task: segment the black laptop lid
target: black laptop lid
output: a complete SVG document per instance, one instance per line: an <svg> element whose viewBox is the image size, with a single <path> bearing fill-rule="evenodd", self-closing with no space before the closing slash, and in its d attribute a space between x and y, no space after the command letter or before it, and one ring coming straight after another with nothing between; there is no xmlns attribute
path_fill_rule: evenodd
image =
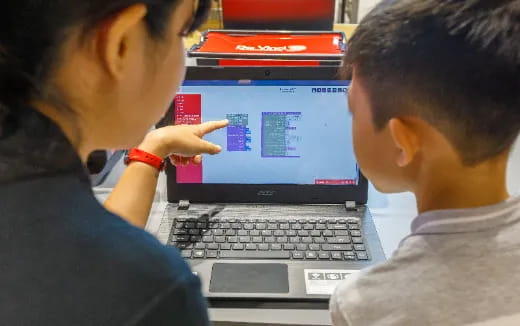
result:
<svg viewBox="0 0 520 326"><path fill-rule="evenodd" d="M205 138L223 147L223 152L216 156L204 156L202 166L168 167L168 200L173 203L182 200L210 203L301 203L310 204L343 203L351 200L364 205L367 200L367 181L359 171L354 155L351 136L351 119L347 106L347 90L350 82L337 79L337 68L330 67L248 68L226 67L189 67L186 79L175 100L167 120L171 123L190 124L213 120L229 119L231 125L210 135Z"/></svg>

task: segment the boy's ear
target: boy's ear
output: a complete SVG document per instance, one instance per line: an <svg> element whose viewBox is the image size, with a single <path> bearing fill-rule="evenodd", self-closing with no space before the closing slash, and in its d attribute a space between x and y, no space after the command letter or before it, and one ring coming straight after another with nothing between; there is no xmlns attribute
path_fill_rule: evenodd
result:
<svg viewBox="0 0 520 326"><path fill-rule="evenodd" d="M419 136L416 131L416 129L412 122L399 118L394 118L389 121L388 125L394 143L399 152L395 163L400 167L406 167L413 161L420 149Z"/></svg>
<svg viewBox="0 0 520 326"><path fill-rule="evenodd" d="M110 20L105 22L100 29L97 38L98 55L99 55L104 67L113 78L120 78L127 64L126 60L129 56L129 52L133 50L136 28L140 22L144 19L147 13L147 7L142 4L136 4L121 11Z"/></svg>

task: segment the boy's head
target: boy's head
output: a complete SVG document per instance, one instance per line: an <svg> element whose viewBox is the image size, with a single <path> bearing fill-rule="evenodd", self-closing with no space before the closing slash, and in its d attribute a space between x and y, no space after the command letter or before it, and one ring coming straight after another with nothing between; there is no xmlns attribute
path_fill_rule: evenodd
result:
<svg viewBox="0 0 520 326"><path fill-rule="evenodd" d="M499 158L507 159L507 155L520 130L520 0L445 0L388 0L380 4L363 20L349 43L345 72L352 77L349 100L354 122L353 130L356 153L363 172L380 190L390 192L413 190L414 182L425 170L441 174L455 165L471 168Z"/></svg>

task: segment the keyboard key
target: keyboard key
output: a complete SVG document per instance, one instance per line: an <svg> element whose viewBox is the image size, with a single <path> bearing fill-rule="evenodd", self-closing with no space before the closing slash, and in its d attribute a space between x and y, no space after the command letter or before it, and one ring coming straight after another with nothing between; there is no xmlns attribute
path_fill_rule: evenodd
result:
<svg viewBox="0 0 520 326"><path fill-rule="evenodd" d="M247 243L245 249L248 250L257 250L257 244L255 244Z"/></svg>
<svg viewBox="0 0 520 326"><path fill-rule="evenodd" d="M185 222L188 220L185 218L178 218L174 220L177 222Z"/></svg>
<svg viewBox="0 0 520 326"><path fill-rule="evenodd" d="M190 239L190 237L186 235L186 236L181 235L179 236L172 236L171 241L174 242L188 242Z"/></svg>
<svg viewBox="0 0 520 326"><path fill-rule="evenodd" d="M267 243L274 243L276 239L274 238L276 237L264 237L264 242Z"/></svg>
<svg viewBox="0 0 520 326"><path fill-rule="evenodd" d="M178 229L174 230L173 234L176 235L184 235L188 234L188 230L184 229Z"/></svg>
<svg viewBox="0 0 520 326"><path fill-rule="evenodd" d="M249 235L249 231L245 230L238 230L237 235L240 236L247 236Z"/></svg>
<svg viewBox="0 0 520 326"><path fill-rule="evenodd" d="M190 234L188 235L200 235L200 230L198 229L190 229L188 233Z"/></svg>
<svg viewBox="0 0 520 326"><path fill-rule="evenodd" d="M301 242L304 243L308 244L313 243L313 238L309 237L303 237L302 239L301 237Z"/></svg>
<svg viewBox="0 0 520 326"><path fill-rule="evenodd" d="M215 229L217 230L213 230L213 234L216 236L220 236L224 235L224 230L220 229Z"/></svg>
<svg viewBox="0 0 520 326"><path fill-rule="evenodd" d="M292 231L293 230L301 230L302 228L301 224L297 223L293 224L291 226Z"/></svg>
<svg viewBox="0 0 520 326"><path fill-rule="evenodd" d="M274 236L285 236L285 232L282 230L275 230L273 233Z"/></svg>
<svg viewBox="0 0 520 326"><path fill-rule="evenodd" d="M308 221L308 223L315 224L317 223L317 220L316 219L312 219Z"/></svg>
<svg viewBox="0 0 520 326"><path fill-rule="evenodd" d="M331 255L332 259L335 260L343 260L343 256L341 252L332 252Z"/></svg>
<svg viewBox="0 0 520 326"><path fill-rule="evenodd" d="M297 233L298 236L303 237L308 237L309 235L309 231L305 230L299 230Z"/></svg>
<svg viewBox="0 0 520 326"><path fill-rule="evenodd" d="M288 237L287 237L281 236L283 237L276 237L276 242L279 243L287 243L288 241Z"/></svg>
<svg viewBox="0 0 520 326"><path fill-rule="evenodd" d="M232 223L231 228L237 230L243 229L242 228L242 224L238 223Z"/></svg>
<svg viewBox="0 0 520 326"><path fill-rule="evenodd" d="M220 251L220 258L237 259L290 259L290 253L283 251L236 251L233 250L229 251Z"/></svg>
<svg viewBox="0 0 520 326"><path fill-rule="evenodd" d="M304 224L303 227L304 230L312 230L314 229L314 225L310 224Z"/></svg>
<svg viewBox="0 0 520 326"><path fill-rule="evenodd" d="M206 254L206 258L217 258L217 256L218 252L214 250L210 250L212 251L207 251Z"/></svg>
<svg viewBox="0 0 520 326"><path fill-rule="evenodd" d="M247 236L240 236L239 238L239 242L242 243L247 243L251 242L251 237Z"/></svg>
<svg viewBox="0 0 520 326"><path fill-rule="evenodd" d="M260 236L261 234L259 230L251 230L250 232L249 230L249 235L252 236Z"/></svg>
<svg viewBox="0 0 520 326"><path fill-rule="evenodd" d="M244 224L243 228L246 230L253 230L254 228L254 224L250 223L245 223L247 224Z"/></svg>
<svg viewBox="0 0 520 326"><path fill-rule="evenodd" d="M181 242L183 243L177 243L175 246L179 249L184 249L188 248L190 244L186 242Z"/></svg>
<svg viewBox="0 0 520 326"><path fill-rule="evenodd" d="M354 250L359 251L365 251L366 249L364 245L362 244L355 244L354 246Z"/></svg>
<svg viewBox="0 0 520 326"><path fill-rule="evenodd" d="M338 223L343 224L347 224L347 220L345 219L340 219L339 218Z"/></svg>
<svg viewBox="0 0 520 326"><path fill-rule="evenodd" d="M226 237L224 236L215 236L214 239L216 243L225 243L226 241Z"/></svg>
<svg viewBox="0 0 520 326"><path fill-rule="evenodd" d="M262 236L272 236L273 234L274 233L270 230L262 230L261 233Z"/></svg>
<svg viewBox="0 0 520 326"><path fill-rule="evenodd" d="M195 228L196 224L192 222L187 222L186 224L185 222L184 228L188 229L192 229Z"/></svg>
<svg viewBox="0 0 520 326"><path fill-rule="evenodd" d="M356 252L357 258L360 260L368 260L368 256L366 252Z"/></svg>
<svg viewBox="0 0 520 326"><path fill-rule="evenodd" d="M295 245L291 243L287 243L283 245L284 250L288 250L292 251L295 250Z"/></svg>
<svg viewBox="0 0 520 326"><path fill-rule="evenodd" d="M337 236L347 236L349 235L348 231L344 230L336 230L335 232L334 230L334 235Z"/></svg>
<svg viewBox="0 0 520 326"><path fill-rule="evenodd" d="M319 244L324 243L326 242L325 238L321 237L317 238L314 238L314 243L318 243Z"/></svg>
<svg viewBox="0 0 520 326"><path fill-rule="evenodd" d="M223 223L221 223L220 228L223 229L227 229L231 228L231 224L227 222Z"/></svg>
<svg viewBox="0 0 520 326"><path fill-rule="evenodd" d="M290 237L294 237L297 236L297 232L294 230L287 230L286 232L286 236Z"/></svg>
<svg viewBox="0 0 520 326"><path fill-rule="evenodd" d="M304 219L299 219L299 221L298 222L303 225L304 224L308 222Z"/></svg>
<svg viewBox="0 0 520 326"><path fill-rule="evenodd" d="M232 245L232 250L243 250L244 248L244 244L238 243L236 243Z"/></svg>
<svg viewBox="0 0 520 326"><path fill-rule="evenodd" d="M206 229L208 227L207 224L208 223L200 222L198 223L196 223L196 228L201 229Z"/></svg>
<svg viewBox="0 0 520 326"><path fill-rule="evenodd" d="M202 239L203 242L208 243L213 243L214 241L214 236L203 236Z"/></svg>
<svg viewBox="0 0 520 326"><path fill-rule="evenodd" d="M322 243L321 248L323 251L345 251L353 249L351 245L343 244L323 244Z"/></svg>
<svg viewBox="0 0 520 326"><path fill-rule="evenodd" d="M236 232L237 234L236 230L232 229L229 229L225 231L225 235L228 236L236 236Z"/></svg>
<svg viewBox="0 0 520 326"><path fill-rule="evenodd" d="M321 231L317 230L313 230L310 232L310 236L315 237L320 237L321 235Z"/></svg>
<svg viewBox="0 0 520 326"><path fill-rule="evenodd" d="M206 249L206 244L204 243L197 243L196 245L195 243L194 249Z"/></svg>
<svg viewBox="0 0 520 326"><path fill-rule="evenodd" d="M295 259L303 259L304 257L304 253L302 252L296 251L292 253L292 258Z"/></svg>
<svg viewBox="0 0 520 326"><path fill-rule="evenodd" d="M352 230L360 230L360 225L356 224L349 224L349 229Z"/></svg>
<svg viewBox="0 0 520 326"><path fill-rule="evenodd" d="M329 224L329 229L338 230L346 230L348 229L347 225L341 224L337 224L330 226Z"/></svg>
<svg viewBox="0 0 520 326"><path fill-rule="evenodd" d="M329 230L324 230L323 232L323 236L326 237L332 237L333 235L333 231Z"/></svg>
<svg viewBox="0 0 520 326"><path fill-rule="evenodd" d="M269 244L266 244L262 243L258 245L258 250L262 250L264 251L269 250Z"/></svg>
<svg viewBox="0 0 520 326"><path fill-rule="evenodd" d="M219 245L216 243L211 243L207 245L207 249L212 250L217 250L219 249Z"/></svg>
<svg viewBox="0 0 520 326"><path fill-rule="evenodd" d="M362 233L361 235L361 231L357 230L351 230L350 232L351 236L356 237L361 237Z"/></svg>
<svg viewBox="0 0 520 326"><path fill-rule="evenodd" d="M276 224L270 224L272 223L268 224L267 228L269 229L267 230L276 230L278 229L278 225Z"/></svg>
<svg viewBox="0 0 520 326"><path fill-rule="evenodd" d="M257 219L256 222L259 223L265 223L268 221L265 219Z"/></svg>
<svg viewBox="0 0 520 326"><path fill-rule="evenodd" d="M261 243L263 242L263 238L260 236L256 236L252 237L252 242L255 243Z"/></svg>
<svg viewBox="0 0 520 326"><path fill-rule="evenodd" d="M204 258L205 256L205 251L203 250L193 250L193 256L191 257L196 258Z"/></svg>
<svg viewBox="0 0 520 326"><path fill-rule="evenodd" d="M335 224L338 222L334 219L331 219L327 221L329 225L330 224Z"/></svg>
<svg viewBox="0 0 520 326"><path fill-rule="evenodd" d="M344 259L350 261L352 261L357 260L356 256L354 252L348 251L350 252L344 252Z"/></svg>
<svg viewBox="0 0 520 326"><path fill-rule="evenodd" d="M300 238L298 237L290 237L289 240L290 243L300 243Z"/></svg>
<svg viewBox="0 0 520 326"><path fill-rule="evenodd" d="M259 230L265 230L267 228L267 224L265 223L257 223L255 226L256 229Z"/></svg>
<svg viewBox="0 0 520 326"><path fill-rule="evenodd" d="M330 253L328 252L319 252L318 254L318 258L321 260L329 260L330 258Z"/></svg>
<svg viewBox="0 0 520 326"><path fill-rule="evenodd" d="M280 224L279 229L282 230L288 230L290 229L290 225L286 223L282 224Z"/></svg>
<svg viewBox="0 0 520 326"><path fill-rule="evenodd" d="M315 251L319 251L320 249L320 245L318 244L311 244L308 246L309 250Z"/></svg>
<svg viewBox="0 0 520 326"><path fill-rule="evenodd" d="M215 222L211 222L213 223L209 223L208 227L211 229L218 229L220 226L220 224Z"/></svg>
<svg viewBox="0 0 520 326"><path fill-rule="evenodd" d="M302 251L306 251L307 249L307 245L305 244L300 244L302 243L296 245L297 250Z"/></svg>
<svg viewBox="0 0 520 326"><path fill-rule="evenodd" d="M200 236L191 236L190 239L191 242L200 242L202 239L202 237Z"/></svg>
<svg viewBox="0 0 520 326"><path fill-rule="evenodd" d="M318 256L317 256L316 252L306 252L305 257L307 259L317 259Z"/></svg>
<svg viewBox="0 0 520 326"><path fill-rule="evenodd" d="M353 237L352 240L353 243L356 244L363 244L363 239L360 237Z"/></svg>
<svg viewBox="0 0 520 326"><path fill-rule="evenodd" d="M191 258L192 256L192 251L190 250L182 250L181 252L181 256L184 258Z"/></svg>
<svg viewBox="0 0 520 326"><path fill-rule="evenodd" d="M271 244L271 250L282 250L282 244L276 243L275 244Z"/></svg>
<svg viewBox="0 0 520 326"><path fill-rule="evenodd" d="M348 237L338 237L328 238L328 243L337 244L339 244L350 243L351 241L350 237L346 236Z"/></svg>
<svg viewBox="0 0 520 326"><path fill-rule="evenodd" d="M237 243L238 241L238 237L234 236L229 236L231 237L227 237L227 242L230 243Z"/></svg>
<svg viewBox="0 0 520 326"><path fill-rule="evenodd" d="M228 218L227 222L232 223L237 223L237 219L233 218L229 219Z"/></svg>
<svg viewBox="0 0 520 326"><path fill-rule="evenodd" d="M220 245L220 249L223 250L231 250L231 244L227 243L223 243Z"/></svg>

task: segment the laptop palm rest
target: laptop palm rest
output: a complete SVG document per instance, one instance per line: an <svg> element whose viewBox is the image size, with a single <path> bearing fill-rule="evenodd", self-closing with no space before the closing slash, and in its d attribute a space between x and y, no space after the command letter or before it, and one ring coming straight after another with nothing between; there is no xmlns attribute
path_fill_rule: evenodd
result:
<svg viewBox="0 0 520 326"><path fill-rule="evenodd" d="M213 265L209 291L215 293L289 293L288 266L285 264L252 264L218 263Z"/></svg>

